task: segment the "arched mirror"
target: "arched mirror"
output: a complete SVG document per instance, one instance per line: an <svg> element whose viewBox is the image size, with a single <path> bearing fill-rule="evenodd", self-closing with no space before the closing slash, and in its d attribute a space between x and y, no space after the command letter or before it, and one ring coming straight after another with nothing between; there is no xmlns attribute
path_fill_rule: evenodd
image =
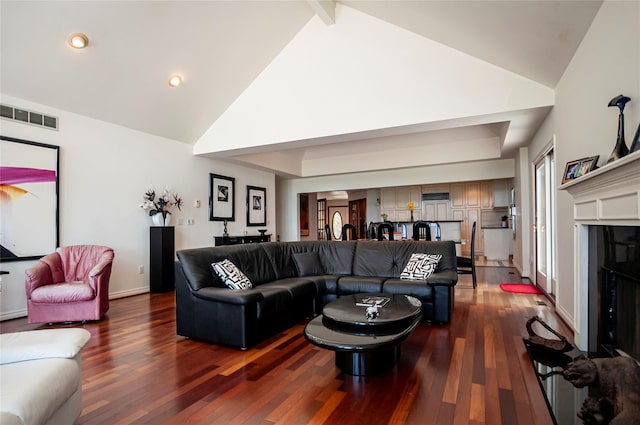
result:
<svg viewBox="0 0 640 425"><path fill-rule="evenodd" d="M332 232L334 239L339 240L341 239L342 234L342 230L343 224L342 217L339 211L335 211L332 217Z"/></svg>

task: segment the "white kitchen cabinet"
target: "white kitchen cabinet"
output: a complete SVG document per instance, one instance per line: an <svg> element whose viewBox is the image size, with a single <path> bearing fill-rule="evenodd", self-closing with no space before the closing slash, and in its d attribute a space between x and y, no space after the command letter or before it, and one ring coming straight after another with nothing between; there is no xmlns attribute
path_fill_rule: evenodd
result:
<svg viewBox="0 0 640 425"><path fill-rule="evenodd" d="M476 182L465 183L466 205L470 207L480 207L480 184Z"/></svg>
<svg viewBox="0 0 640 425"><path fill-rule="evenodd" d="M421 193L429 194L432 193L449 193L450 191L450 185L447 183L443 183L441 184L436 184L422 185L421 188Z"/></svg>
<svg viewBox="0 0 640 425"><path fill-rule="evenodd" d="M410 212L407 210L399 210L395 212L395 221L407 222L410 221Z"/></svg>
<svg viewBox="0 0 640 425"><path fill-rule="evenodd" d="M404 187L402 188L398 188L396 192L396 203L395 208L399 210L404 209L408 210L408 203L413 201L414 205L414 209L419 209L421 200L421 187Z"/></svg>
<svg viewBox="0 0 640 425"><path fill-rule="evenodd" d="M464 207L466 203L465 200L465 185L462 183L450 184L450 192L451 204L452 208Z"/></svg>
<svg viewBox="0 0 640 425"><path fill-rule="evenodd" d="M510 228L485 228L484 231L484 254L488 260L509 260L510 251L512 250L512 234Z"/></svg>
<svg viewBox="0 0 640 425"><path fill-rule="evenodd" d="M422 201L422 220L429 221L448 220L450 215L449 201ZM415 210L414 215L415 217ZM414 219L418 220L417 218Z"/></svg>
<svg viewBox="0 0 640 425"><path fill-rule="evenodd" d="M470 257L472 228L474 222L476 222L475 247L475 251L476 255L481 254L484 249L483 233L480 227L480 210L476 208L470 208L466 209L452 209L452 220L462 220L460 225L462 248L461 246L462 256Z"/></svg>
<svg viewBox="0 0 640 425"><path fill-rule="evenodd" d="M493 183L488 181L484 182L481 182L480 187L481 209L489 209L493 208L494 204L494 200Z"/></svg>
<svg viewBox="0 0 640 425"><path fill-rule="evenodd" d="M381 212L389 214L391 210L395 210L396 206L396 188L384 188L380 190L381 198Z"/></svg>
<svg viewBox="0 0 640 425"><path fill-rule="evenodd" d="M510 190L509 183L506 181L498 181L493 182L493 195L494 199L493 206L496 207L505 207L509 206L510 202L510 198L509 194Z"/></svg>

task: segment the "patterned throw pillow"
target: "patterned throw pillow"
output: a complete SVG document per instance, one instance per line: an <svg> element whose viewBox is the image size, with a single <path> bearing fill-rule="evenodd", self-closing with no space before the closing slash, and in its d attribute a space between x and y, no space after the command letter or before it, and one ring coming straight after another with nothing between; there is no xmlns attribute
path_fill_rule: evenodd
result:
<svg viewBox="0 0 640 425"><path fill-rule="evenodd" d="M418 280L426 280L435 270L442 256L443 255L417 253L411 254L411 257L400 276L401 279Z"/></svg>
<svg viewBox="0 0 640 425"><path fill-rule="evenodd" d="M230 289L239 290L252 288L252 284L249 278L244 274L229 260L227 259L216 263L211 263L214 270L220 278Z"/></svg>

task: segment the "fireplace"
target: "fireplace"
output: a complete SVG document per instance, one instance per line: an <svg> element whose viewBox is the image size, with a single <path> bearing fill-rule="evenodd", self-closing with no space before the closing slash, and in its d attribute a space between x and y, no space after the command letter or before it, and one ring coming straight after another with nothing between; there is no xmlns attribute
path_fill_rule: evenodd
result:
<svg viewBox="0 0 640 425"><path fill-rule="evenodd" d="M575 342L581 350L617 355L622 351L640 360L639 345L640 295L640 150L559 187L573 196L574 240L575 251L574 260L574 291L576 295L575 328Z"/></svg>
<svg viewBox="0 0 640 425"><path fill-rule="evenodd" d="M640 358L640 226L589 226L589 257L593 259L597 273L590 273L588 283L589 315L588 350L603 356L615 356L623 352L639 360Z"/></svg>

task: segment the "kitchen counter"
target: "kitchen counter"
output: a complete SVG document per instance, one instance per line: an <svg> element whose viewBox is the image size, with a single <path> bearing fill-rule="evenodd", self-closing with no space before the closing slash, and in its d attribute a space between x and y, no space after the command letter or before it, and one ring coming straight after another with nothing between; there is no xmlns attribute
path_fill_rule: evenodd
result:
<svg viewBox="0 0 640 425"><path fill-rule="evenodd" d="M484 253L488 261L489 260L508 260L512 250L512 230L508 227L501 227L483 226L482 228L484 232Z"/></svg>

